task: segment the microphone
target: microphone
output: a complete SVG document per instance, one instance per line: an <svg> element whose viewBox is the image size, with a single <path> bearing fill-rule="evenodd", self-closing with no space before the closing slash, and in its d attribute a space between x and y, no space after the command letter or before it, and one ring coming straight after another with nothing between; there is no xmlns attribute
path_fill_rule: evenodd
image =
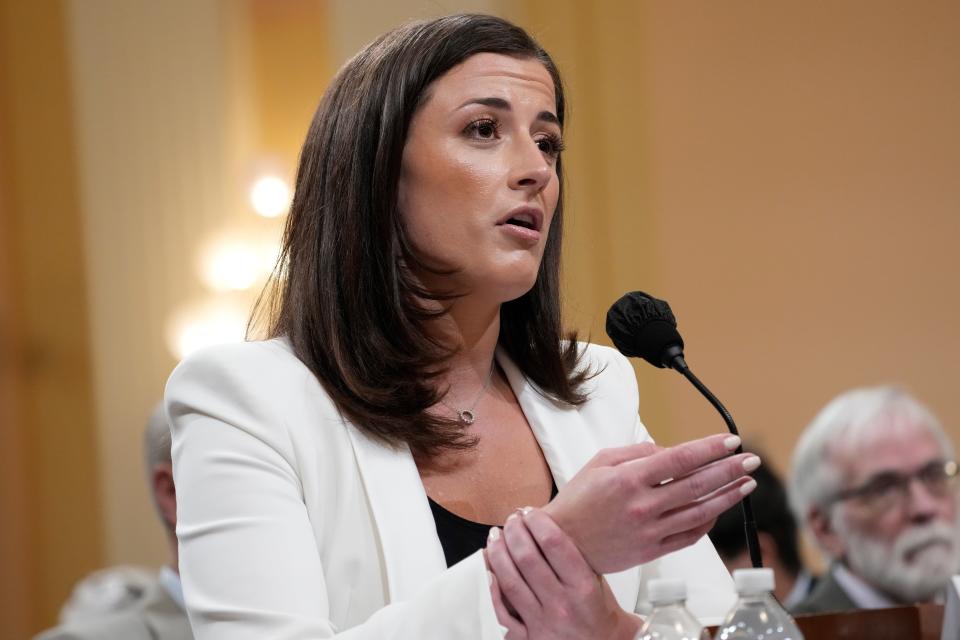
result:
<svg viewBox="0 0 960 640"><path fill-rule="evenodd" d="M659 368L675 369L686 377L723 417L730 433L740 435L731 415L719 400L691 371L684 358L684 343L676 326L676 319L668 303L638 290L626 294L616 301L608 312L606 320L606 331L618 350L627 357L639 357ZM741 502L747 546L753 567L758 568L762 567L756 524L748 495ZM742 453L742 445L735 452Z"/></svg>

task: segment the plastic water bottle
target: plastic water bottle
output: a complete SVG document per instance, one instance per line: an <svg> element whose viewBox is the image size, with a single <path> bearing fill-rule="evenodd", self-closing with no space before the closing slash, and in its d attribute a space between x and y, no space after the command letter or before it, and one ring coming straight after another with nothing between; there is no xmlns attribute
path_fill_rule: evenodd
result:
<svg viewBox="0 0 960 640"><path fill-rule="evenodd" d="M709 634L685 606L686 594L686 586L683 581L670 579L651 579L648 584L649 598L653 608L635 640L710 640Z"/></svg>
<svg viewBox="0 0 960 640"><path fill-rule="evenodd" d="M715 640L803 640L803 636L794 621L773 597L774 577L772 569L767 568L735 570L733 576L739 596L737 603L718 629Z"/></svg>

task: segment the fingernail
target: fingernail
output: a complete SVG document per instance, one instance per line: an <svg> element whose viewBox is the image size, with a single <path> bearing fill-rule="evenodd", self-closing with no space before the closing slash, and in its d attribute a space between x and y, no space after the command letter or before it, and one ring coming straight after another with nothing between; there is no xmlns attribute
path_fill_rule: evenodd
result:
<svg viewBox="0 0 960 640"><path fill-rule="evenodd" d="M506 519L505 523L510 521L518 516L518 514L515 510L515 512L511 513Z"/></svg>
<svg viewBox="0 0 960 640"><path fill-rule="evenodd" d="M743 460L742 466L745 472L750 473L754 471L761 466L761 460L757 455L752 455Z"/></svg>
<svg viewBox="0 0 960 640"><path fill-rule="evenodd" d="M522 517L530 513L533 509L531 506L524 506L526 507L519 508L518 511Z"/></svg>
<svg viewBox="0 0 960 640"><path fill-rule="evenodd" d="M501 534L499 527L491 527L488 536L488 542L493 542L499 539Z"/></svg>
<svg viewBox="0 0 960 640"><path fill-rule="evenodd" d="M757 484L756 480L752 478L747 482L740 486L739 490L741 494L745 496L749 494L756 488Z"/></svg>
<svg viewBox="0 0 960 640"><path fill-rule="evenodd" d="M488 586L493 584L494 577L492 573L493 572L487 571L488 582Z"/></svg>
<svg viewBox="0 0 960 640"><path fill-rule="evenodd" d="M723 441L725 448L729 451L733 451L737 449L740 445L741 441L740 437L734 435L730 435Z"/></svg>

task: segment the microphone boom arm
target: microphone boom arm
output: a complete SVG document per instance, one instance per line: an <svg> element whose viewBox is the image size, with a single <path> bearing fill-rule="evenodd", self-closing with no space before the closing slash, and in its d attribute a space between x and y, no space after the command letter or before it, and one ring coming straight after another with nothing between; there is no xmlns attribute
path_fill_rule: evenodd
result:
<svg viewBox="0 0 960 640"><path fill-rule="evenodd" d="M731 415L715 396L690 370L684 359L684 342L676 327L676 319L667 303L640 291L634 291L626 294L616 301L607 313L606 330L619 351L629 357L640 357L655 367L674 369L683 374L714 407L722 416L730 433L739 437L739 433ZM744 496L740 502L743 516L746 540L752 566L756 568L762 567L756 524L749 496ZM743 452L742 444L735 450L738 454Z"/></svg>
<svg viewBox="0 0 960 640"><path fill-rule="evenodd" d="M692 372L684 360L682 350L674 346L667 349L664 355L665 364L683 374L721 415L730 433L739 437L739 432L731 414L718 399ZM750 496L745 496L740 503L743 516L746 540L752 566L759 569L763 566L759 545L756 522L753 513ZM743 453L742 445L737 447L736 454Z"/></svg>

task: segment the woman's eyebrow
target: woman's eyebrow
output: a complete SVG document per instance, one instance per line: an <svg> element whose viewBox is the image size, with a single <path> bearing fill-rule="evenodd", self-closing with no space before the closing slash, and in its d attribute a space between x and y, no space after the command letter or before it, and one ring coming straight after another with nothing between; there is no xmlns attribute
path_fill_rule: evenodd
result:
<svg viewBox="0 0 960 640"><path fill-rule="evenodd" d="M508 101L497 97L486 97L482 98L474 98L467 101L462 104L457 108L458 110L466 106L473 104L477 104L507 111L511 111L512 107ZM538 120L558 125L560 124L556 115L549 111L542 111L536 115Z"/></svg>

